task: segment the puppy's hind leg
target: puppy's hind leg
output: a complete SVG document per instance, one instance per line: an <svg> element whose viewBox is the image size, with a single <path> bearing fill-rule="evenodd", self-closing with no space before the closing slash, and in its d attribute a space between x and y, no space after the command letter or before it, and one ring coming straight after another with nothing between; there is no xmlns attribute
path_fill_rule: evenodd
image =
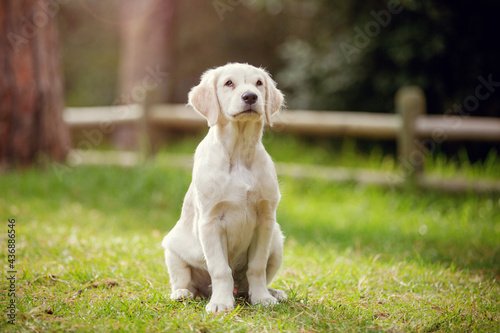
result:
<svg viewBox="0 0 500 333"><path fill-rule="evenodd" d="M177 254L173 251L166 247L165 252L165 260L168 270L172 292L170 296L172 300L181 301L189 299L194 299L195 295L195 290L192 285L191 272L191 267Z"/></svg>
<svg viewBox="0 0 500 333"><path fill-rule="evenodd" d="M280 229L278 225L275 226L271 242L271 247L266 269L266 281L268 285L271 283L275 275L280 267L282 263L283 255L283 240L284 238ZM277 289L268 288L269 293L280 302L281 302L287 299L287 295L284 291Z"/></svg>

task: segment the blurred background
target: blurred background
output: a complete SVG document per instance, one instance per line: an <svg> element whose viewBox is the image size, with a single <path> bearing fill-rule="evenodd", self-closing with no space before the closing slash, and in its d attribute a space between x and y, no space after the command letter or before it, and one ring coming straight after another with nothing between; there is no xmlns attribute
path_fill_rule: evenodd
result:
<svg viewBox="0 0 500 333"><path fill-rule="evenodd" d="M186 103L188 90L197 83L203 70L231 62L244 62L267 68L286 96L287 107L291 109L358 111L393 113L395 92L403 86L416 85L422 88L427 100L427 114L500 117L500 54L497 21L500 3L494 0L463 1L429 0L349 1L327 0L192 0L188 1L172 0L51 0L46 2L45 11L58 29L63 85L64 104L69 107L114 105L142 102L145 96L135 89L149 74L154 78L161 103ZM499 151L499 144L494 142L443 142L439 149L446 154L454 154L463 149L472 161L484 159L492 150ZM27 18L34 14L34 21L42 5L32 1L32 9L20 16ZM392 143L382 142L381 146L390 153L396 149ZM476 98L478 85L482 85L480 92L485 98Z"/></svg>
<svg viewBox="0 0 500 333"><path fill-rule="evenodd" d="M500 83L500 54L497 21L500 3L493 0L481 0L477 2L435 0L403 1L270 0L170 1L150 0L143 3L143 8L124 14L124 7L133 5L138 0L116 1L80 0L61 5L59 20L65 81L65 102L70 106L112 105L127 84L119 82L126 79L123 66L127 41L134 38L126 28L144 19L156 33L162 34L165 49L152 51L160 54L163 69L169 75L161 87L163 102L186 103L188 90L196 85L203 70L230 62L245 62L267 68L286 95L287 105L290 109L343 110L378 112L394 112L394 96L399 87L418 84L424 91L427 99L427 113L447 113L477 116L500 116L500 94L495 91L472 112L459 111L452 106L461 104L467 96L474 95L479 75ZM493 148L498 149L498 145L481 143L445 143L443 149L453 153L465 144L470 159L482 159ZM141 48L139 52L143 54L151 50ZM143 36L143 45L149 45Z"/></svg>
<svg viewBox="0 0 500 333"><path fill-rule="evenodd" d="M390 112L393 108L394 93L403 85L416 84L423 88L428 100L429 112L442 113L454 103L460 103L465 97L474 93L478 76L493 74L493 79L500 82L500 51L497 46L500 41L496 20L500 11L500 2L491 0L481 0L472 4L465 1L392 1L400 6L397 13L383 19L388 23L368 32L374 34L364 46L354 40L359 28L364 33L366 24L377 19L375 13L388 12L388 1L363 1L229 0L211 1L194 0L190 1L165 1L173 12L175 22L160 21L153 28L171 36L170 49L162 51L170 60L169 77L170 85L165 92L165 101L184 103L190 88L198 83L200 74L206 69L233 61L267 67L287 95L287 103L290 108ZM149 8L138 10L125 19L119 15L124 6L135 1L114 1L78 0L61 5L59 20L66 88L66 103L72 106L111 105L117 96L121 39L120 28L145 16L154 17L154 12L148 13ZM474 115L499 116L500 96L496 94L482 104ZM149 0L152 11L158 10L158 1ZM346 52L341 48L341 43L348 43ZM349 52L349 45L357 50Z"/></svg>

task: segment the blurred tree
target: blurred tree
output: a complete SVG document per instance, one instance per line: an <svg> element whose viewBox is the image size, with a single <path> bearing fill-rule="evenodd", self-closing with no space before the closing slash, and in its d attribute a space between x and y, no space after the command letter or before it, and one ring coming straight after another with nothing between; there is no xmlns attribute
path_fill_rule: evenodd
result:
<svg viewBox="0 0 500 333"><path fill-rule="evenodd" d="M58 15L62 60L65 82L65 101L67 106L94 106L111 105L117 96L119 48L119 10L115 1L101 1L79 0L77 1L65 1L60 7Z"/></svg>
<svg viewBox="0 0 500 333"><path fill-rule="evenodd" d="M143 34L142 46L137 44L132 51L144 58L149 53L155 53L155 47L166 43L174 46L164 51L164 60L175 64L164 69L169 73L165 84L161 89L166 95L161 98L178 103L185 103L189 89L197 83L202 72L208 68L221 65L231 61L248 62L257 66L264 66L272 73L276 73L283 61L278 55L277 48L284 41L291 30L302 31L307 25L298 22L310 20L312 14L307 3L299 2L289 10L285 7L290 13L279 17L279 8L268 4L261 5L254 0L222 0L212 1L200 0L178 1L175 6L175 23L171 33L176 33L171 43L165 39L155 44L150 34ZM133 43L125 41L124 33L125 25L134 23L132 18L137 18L136 24L147 12L147 5L150 0L137 2L141 7L129 14L123 12L129 0L81 0L68 2L62 7L59 17L63 50L64 69L66 74L66 100L69 106L109 105L118 102L123 94L131 94L120 81L126 76L122 73L126 60L122 58L126 45L133 48ZM151 4L157 15L170 13L162 7L167 5L168 1L159 0ZM153 17L147 17L146 21L155 34L159 35L166 29L155 23ZM146 48L146 43L152 43L151 51Z"/></svg>
<svg viewBox="0 0 500 333"><path fill-rule="evenodd" d="M0 79L0 155L0 167L4 169L35 164L40 157L46 156L54 160L64 160L70 146L68 129L62 119L63 103L63 92L60 65L58 33L53 18L58 10L49 0L0 1L0 62L2 66L2 73Z"/></svg>
<svg viewBox="0 0 500 333"><path fill-rule="evenodd" d="M175 46L175 57L176 65L172 73L175 82L174 101L181 103L186 103L188 90L198 83L201 73L209 68L226 64L228 62L246 62L256 66L266 67L271 73L276 73L276 69L281 65L282 61L278 56L277 45L281 44L293 26L289 25L287 20L280 20L278 24L276 11L270 12L253 0L217 0L213 1L199 0L192 0L188 1L179 1L177 35ZM300 18L293 17L294 25Z"/></svg>
<svg viewBox="0 0 500 333"><path fill-rule="evenodd" d="M167 102L170 88L168 84L169 73L172 69L172 54L175 32L175 19L177 0L125 0L120 3L121 17L120 27L121 39L121 48L119 72L119 96L113 104L129 104L142 103L149 91L155 90L160 93L159 102ZM137 142L137 135L132 126L124 126L117 129L114 135L114 143L118 146L124 148L133 147Z"/></svg>

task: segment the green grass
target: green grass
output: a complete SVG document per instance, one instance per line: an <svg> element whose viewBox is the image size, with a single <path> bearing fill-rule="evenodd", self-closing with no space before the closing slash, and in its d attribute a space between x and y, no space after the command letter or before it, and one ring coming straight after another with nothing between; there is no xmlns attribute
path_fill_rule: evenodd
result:
<svg viewBox="0 0 500 333"><path fill-rule="evenodd" d="M161 239L175 223L179 215L183 197L190 181L190 172L164 167L161 156L157 162L134 168L106 167L79 167L65 173L61 182L50 168L44 171L30 170L0 175L0 215L5 224L1 235L3 274L7 273L7 218L16 218L17 317L15 326L8 324L4 310L9 298L1 297L0 331L155 332L229 332L283 331L298 332L345 331L479 331L500 331L500 194L450 194L402 190L281 178L282 201L279 207L278 219L287 237L283 265L273 285L287 292L290 300L270 309L250 306L240 299L234 311L208 316L204 311L206 300L183 303L170 301L167 274L160 245ZM309 147L298 141L286 141L294 149L287 153L271 147L281 161L295 152L304 152L304 163L332 163L347 157L326 157L325 149ZM358 165L384 168L384 157L375 152L366 157L357 155ZM470 165L468 173L497 178L497 171L486 165ZM436 172L463 172L445 164L435 163ZM189 141L171 148L175 151L188 151L192 145ZM6 296L7 282L2 279L2 296Z"/></svg>

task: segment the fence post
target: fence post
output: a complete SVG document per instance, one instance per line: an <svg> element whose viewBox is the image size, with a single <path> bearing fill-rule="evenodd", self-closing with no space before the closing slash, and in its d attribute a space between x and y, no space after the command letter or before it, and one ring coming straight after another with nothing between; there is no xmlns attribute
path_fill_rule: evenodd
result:
<svg viewBox="0 0 500 333"><path fill-rule="evenodd" d="M402 124L397 137L398 153L398 158L406 183L412 184L416 184L423 174L424 169L425 153L416 134L416 119L420 116L425 115L426 111L426 103L425 96L421 88L414 86L400 88L395 97L395 104L396 112L401 115Z"/></svg>

